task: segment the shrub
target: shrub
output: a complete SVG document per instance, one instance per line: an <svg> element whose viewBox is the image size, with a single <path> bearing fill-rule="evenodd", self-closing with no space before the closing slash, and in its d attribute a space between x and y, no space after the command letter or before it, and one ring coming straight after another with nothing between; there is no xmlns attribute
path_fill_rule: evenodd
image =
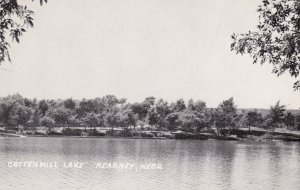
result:
<svg viewBox="0 0 300 190"><path fill-rule="evenodd" d="M64 129L62 132L63 135L68 136L81 136L82 130L78 129L74 129L66 128L68 129Z"/></svg>

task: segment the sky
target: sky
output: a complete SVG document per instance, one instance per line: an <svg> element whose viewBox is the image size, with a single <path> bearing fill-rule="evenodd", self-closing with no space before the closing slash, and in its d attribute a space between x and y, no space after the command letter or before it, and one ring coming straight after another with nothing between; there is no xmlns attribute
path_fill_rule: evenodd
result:
<svg viewBox="0 0 300 190"><path fill-rule="evenodd" d="M268 108L279 100L290 109L299 109L300 103L300 92L294 92L292 87L296 79L291 77L287 73L279 77L271 73L272 68L269 64L261 65L257 64L253 65L251 58L247 55L238 55L230 51L231 34L248 32L255 29L258 22L257 10L260 0L88 0L49 0L48 4L41 7L38 1L23 0L35 13L34 28L28 30L22 37L19 44L13 43L10 51L12 62L2 63L0 67L0 96L18 93L25 97L43 99L72 98L76 99L101 97L110 93L120 98L126 98L130 102L138 102L149 96L174 101L180 98L206 101L207 107L216 107L224 100L232 97L239 108Z"/></svg>

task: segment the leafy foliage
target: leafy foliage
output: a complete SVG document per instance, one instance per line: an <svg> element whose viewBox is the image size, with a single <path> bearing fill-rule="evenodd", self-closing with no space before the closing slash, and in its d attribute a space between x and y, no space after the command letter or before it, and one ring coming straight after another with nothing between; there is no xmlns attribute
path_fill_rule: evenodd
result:
<svg viewBox="0 0 300 190"><path fill-rule="evenodd" d="M41 125L48 128L50 130L55 126L55 122L54 119L50 118L52 117L47 116L43 116L40 120Z"/></svg>
<svg viewBox="0 0 300 190"><path fill-rule="evenodd" d="M239 112L234 103L233 98L223 101L216 109L212 108L207 108L205 102L198 100L199 101L188 100L187 106L183 98L177 101L169 104L168 102L162 99L156 100L153 98L146 98L143 102L137 103L126 103L125 99L119 99L112 95L90 99L74 100L70 99L62 100L44 100L38 101L34 99L30 99L24 98L18 94L0 98L0 123L4 125L7 129L14 129L21 126L26 129L34 130L41 126L48 128L51 132L56 127L61 127L69 133L72 127L82 127L95 130L100 127L110 128L112 136L114 128L122 128L122 132L133 130L151 129L152 130L180 130L184 132L200 132L207 129L216 128L222 135L224 131L231 131L240 127L248 127L252 126L261 127L263 122L272 128L284 125L291 127L298 121L295 115L289 113L285 114L285 107L278 102L271 108L267 117L263 118L261 113L255 110L245 111Z"/></svg>
<svg viewBox="0 0 300 190"><path fill-rule="evenodd" d="M286 126L288 127L286 128L290 128L293 127L295 120L295 116L293 115L289 112L285 115L284 122Z"/></svg>
<svg viewBox="0 0 300 190"><path fill-rule="evenodd" d="M219 105L214 114L215 126L216 124L217 129L221 132L227 128L232 129L230 128L234 128L236 123L235 121L238 115L237 114L237 110L235 105L234 104L233 98L229 98L229 99L224 101Z"/></svg>
<svg viewBox="0 0 300 190"><path fill-rule="evenodd" d="M273 130L274 132L274 129L284 122L285 114L285 110L286 110L284 105L280 105L280 101L277 101L275 105L276 106L271 106L270 111L270 112L267 117L268 124Z"/></svg>
<svg viewBox="0 0 300 190"><path fill-rule="evenodd" d="M262 114L257 112L256 110L252 111L249 111L246 116L246 124L249 128L249 132L250 131L250 127L253 126L257 127L261 125L259 124L262 124L263 120Z"/></svg>
<svg viewBox="0 0 300 190"><path fill-rule="evenodd" d="M269 61L273 66L273 72L279 76L287 70L291 76L296 78L299 76L300 64L300 2L297 0L262 0L262 4L258 6L259 19L259 23L257 27L258 31L249 31L248 33L240 34L233 34L232 39L231 50L241 54L250 54L253 59L253 64L258 62L262 64ZM293 86L295 90L300 89L300 82L296 81Z"/></svg>
<svg viewBox="0 0 300 190"><path fill-rule="evenodd" d="M19 43L21 37L28 27L34 27L33 20L34 11L28 9L26 5L21 5L18 0L1 0L0 3L0 59L0 64L7 59L7 60L11 61L10 57L9 52L10 43L8 41L9 35L12 39L12 41L17 41L15 42ZM47 3L47 0L40 0L40 5L43 5L43 3Z"/></svg>

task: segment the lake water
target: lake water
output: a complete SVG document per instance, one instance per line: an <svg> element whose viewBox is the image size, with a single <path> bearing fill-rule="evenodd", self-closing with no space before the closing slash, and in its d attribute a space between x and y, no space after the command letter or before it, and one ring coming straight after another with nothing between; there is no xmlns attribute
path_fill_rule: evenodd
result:
<svg viewBox="0 0 300 190"><path fill-rule="evenodd" d="M1 137L0 142L0 190L20 189L25 190L62 189L67 190L72 189L90 189L101 190L120 189L124 190L145 189L157 190L176 189L205 189L268 190L275 189L286 190L300 190L300 143L272 142L234 142L209 140L207 141L132 139L112 139L100 138L96 139L82 138L9 138ZM146 163L152 163L152 168L148 169ZM73 167L67 167L70 161ZM81 168L75 168L80 167L77 163L82 163ZM50 168L52 162L54 168ZM124 168L127 163L127 169Z"/></svg>

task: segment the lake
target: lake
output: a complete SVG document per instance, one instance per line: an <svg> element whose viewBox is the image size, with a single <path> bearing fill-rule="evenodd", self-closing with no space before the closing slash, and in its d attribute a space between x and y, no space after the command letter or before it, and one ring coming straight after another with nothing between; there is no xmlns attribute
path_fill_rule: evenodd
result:
<svg viewBox="0 0 300 190"><path fill-rule="evenodd" d="M267 190L271 189L286 190L300 190L300 143L286 142L234 142L209 140L205 141L195 140L165 140L143 139L120 139L98 138L47 138L43 137L25 138L18 138L0 137L0 190L21 190L62 189L66 190L81 189L109 190L118 189L126 190L143 189L159 190L174 189L205 189Z"/></svg>

